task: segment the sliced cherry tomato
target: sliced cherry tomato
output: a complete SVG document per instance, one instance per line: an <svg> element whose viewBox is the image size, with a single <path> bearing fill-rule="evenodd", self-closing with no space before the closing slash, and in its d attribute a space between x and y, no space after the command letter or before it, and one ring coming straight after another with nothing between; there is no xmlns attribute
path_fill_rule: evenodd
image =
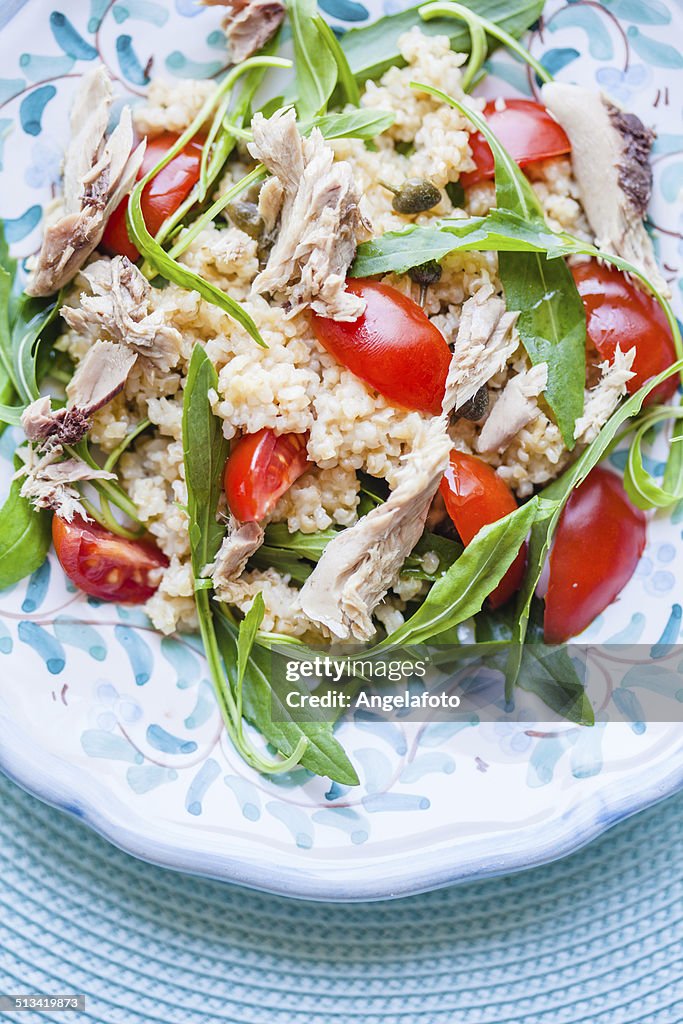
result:
<svg viewBox="0 0 683 1024"><path fill-rule="evenodd" d="M224 488L231 512L241 522L260 521L272 511L281 495L305 472L309 465L306 449L307 435L291 434L276 435L272 429L264 428L253 434L245 435L238 440L227 459L224 474Z"/></svg>
<svg viewBox="0 0 683 1024"><path fill-rule="evenodd" d="M363 298L366 303L366 311L354 322L335 321L318 315L312 316L312 326L317 339L334 358L390 401L406 408L436 414L441 412L451 354L446 341L418 304L391 286L370 280L352 279L347 282L347 290Z"/></svg>
<svg viewBox="0 0 683 1024"><path fill-rule="evenodd" d="M85 593L104 600L138 604L147 601L157 589L160 575L159 570L168 565L168 558L149 541L134 541L119 537L94 522L86 522L78 516L70 523L55 515L52 524L52 536L58 558L67 576Z"/></svg>
<svg viewBox="0 0 683 1024"><path fill-rule="evenodd" d="M631 504L618 476L598 466L571 495L562 512L549 559L548 587L545 599L544 634L547 643L561 643L583 631L606 608L610 605L633 575L646 544L646 519L644 513Z"/></svg>
<svg viewBox="0 0 683 1024"><path fill-rule="evenodd" d="M671 365L676 359L674 342L664 313L655 299L638 288L619 269L591 261L572 266L572 273L586 312L588 337L603 358L612 363L617 344L623 352L635 346L635 357L632 366L635 376L627 382L628 393L634 393L649 379ZM670 399L678 388L679 378L675 375L658 386L645 400L645 405Z"/></svg>
<svg viewBox="0 0 683 1024"><path fill-rule="evenodd" d="M449 515L462 541L467 546L481 528L502 518L518 507L514 496L493 468L478 458L453 449L450 456L450 464L440 484L440 492L443 498ZM522 584L526 562L526 543L501 581L489 597L490 605L495 609L506 603Z"/></svg>
<svg viewBox="0 0 683 1024"><path fill-rule="evenodd" d="M521 167L536 161L565 154L571 152L571 144L562 127L541 104L531 100L521 99L506 99L504 109L497 110L495 101L489 101L484 108L483 115L500 142L510 155ZM478 130L470 135L469 141L476 169L461 174L460 181L464 188L483 180L493 178L495 173L493 154L487 141Z"/></svg>
<svg viewBox="0 0 683 1024"><path fill-rule="evenodd" d="M188 143L148 184L142 192L141 207L147 228L154 236L167 218L176 211L199 179L203 139L195 138ZM105 229L101 244L102 248L112 254L124 255L133 261L138 259L139 253L129 238L126 225L126 213L129 200L127 195L112 213ZM164 133L148 141L138 177L138 181L153 168L178 139L178 134Z"/></svg>

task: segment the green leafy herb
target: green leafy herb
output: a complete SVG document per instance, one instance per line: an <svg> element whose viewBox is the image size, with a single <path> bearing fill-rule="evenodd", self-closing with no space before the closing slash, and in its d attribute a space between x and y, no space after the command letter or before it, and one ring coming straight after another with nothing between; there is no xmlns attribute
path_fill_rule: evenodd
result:
<svg viewBox="0 0 683 1024"><path fill-rule="evenodd" d="M294 719L286 705L284 695L272 682L273 678L286 679L284 667L275 663L284 661L284 656L255 644L245 669L243 689L243 710L246 720L256 728L266 740L282 754L288 757L288 768L300 761L301 765L314 773L346 785L357 785L359 780L354 768L333 732L333 724L311 710L311 721L302 722ZM237 630L224 606L216 606L216 628L228 675L234 681L237 675ZM308 692L300 682L287 682L287 692ZM302 754L294 759L298 750L303 750Z"/></svg>
<svg viewBox="0 0 683 1024"><path fill-rule="evenodd" d="M141 198L145 187L184 147L197 133L213 109L220 105L239 77L257 69L275 66L290 67L291 62L275 57L265 56L251 58L236 67L228 74L214 94L207 100L189 126L156 164L136 185L131 193L126 213L128 233L135 246L157 273L190 291L195 291L229 315L244 327L254 340L266 347L252 319L243 309L240 304L214 285L177 262L147 230L141 206ZM160 238L167 226L163 225Z"/></svg>
<svg viewBox="0 0 683 1024"><path fill-rule="evenodd" d="M258 593L254 599L252 605L239 626L237 641L237 667L236 692L237 712L238 718L242 719L243 699L243 688L244 680L257 634L265 613L265 606L262 594Z"/></svg>
<svg viewBox="0 0 683 1024"><path fill-rule="evenodd" d="M22 484L21 479L15 479L11 485L8 498L0 510L0 590L5 589L29 575L42 565L50 546L51 538L51 514L46 510L34 509L30 502L19 494ZM20 463L17 458L14 465L19 469Z"/></svg>
<svg viewBox="0 0 683 1024"><path fill-rule="evenodd" d="M658 484L653 476L644 467L642 452L643 442L652 429L659 424L670 420L683 421L683 407L662 407L656 406L649 409L639 421L629 448L624 477L625 489L635 505L644 510L668 507L683 499L683 483L679 471L683 442L676 431L667 465L667 473L662 484Z"/></svg>
<svg viewBox="0 0 683 1024"><path fill-rule="evenodd" d="M612 448L617 440L620 427L630 418L639 413L646 397L654 388L674 374L683 372L683 358L645 384L615 411L593 442L564 474L545 488L538 496L541 505L547 507L547 516L536 520L531 528L525 578L517 598L513 644L507 666L506 693L511 698L514 686L518 678L523 654L523 648L529 621L532 600L543 570L549 550L562 510L572 491L584 481L588 474Z"/></svg>
<svg viewBox="0 0 683 1024"><path fill-rule="evenodd" d="M539 511L538 500L533 497L529 502L495 523L482 528L456 561L433 586L419 609L401 626L373 649L380 650L390 646L422 643L437 637L461 623L480 610L486 597L495 589L516 557Z"/></svg>
<svg viewBox="0 0 683 1024"><path fill-rule="evenodd" d="M400 574L405 577L416 578L434 582L444 575L462 554L463 548L461 543L425 530L422 536L405 562ZM431 572L426 571L423 564L424 556L430 553L436 555L438 559L438 566Z"/></svg>
<svg viewBox="0 0 683 1024"><path fill-rule="evenodd" d="M486 58L487 52L487 40L485 27L486 21L468 8L456 3L431 3L419 8L420 17L427 21L443 16L459 19L466 23L470 38L470 56L462 78L462 89L467 93L474 82Z"/></svg>
<svg viewBox="0 0 683 1024"><path fill-rule="evenodd" d="M362 109L353 111L335 112L316 117L299 125L300 132L304 135L308 135L313 127L317 127L321 132L324 138L328 140L342 138L356 138L366 140L373 139L384 132L394 123L395 113L386 111Z"/></svg>
<svg viewBox="0 0 683 1024"><path fill-rule="evenodd" d="M249 561L249 566L260 570L275 569L281 574L289 576L291 580L302 585L310 575L314 567L313 563L302 558L287 550L263 544L251 557Z"/></svg>
<svg viewBox="0 0 683 1024"><path fill-rule="evenodd" d="M552 77L524 46L500 25L478 14L469 7L447 1L430 3L419 8L420 15L426 22L438 18L452 18L465 21L470 32L471 54L466 73L463 77L463 90L467 90L477 76L486 55L487 46L486 35L490 35L509 49L533 68L540 80L544 82L553 81Z"/></svg>
<svg viewBox="0 0 683 1024"><path fill-rule="evenodd" d="M257 598L253 609L239 628L223 605L210 599L210 582L202 577L207 564L214 560L225 530L216 519L222 487L222 476L229 445L223 436L221 421L212 412L207 392L217 387L217 373L200 344L192 352L184 393L183 414L183 449L188 497L187 508L192 564L196 582L195 599L203 643L224 721L236 749L247 762L263 773L285 772L300 762L313 771L353 784L357 779L348 759L332 734L332 724L327 722L297 723L292 721L272 722L273 693L264 664L272 655L254 645L262 614L262 599ZM252 747L243 730L243 714L283 756L282 760L270 761Z"/></svg>
<svg viewBox="0 0 683 1024"><path fill-rule="evenodd" d="M313 0L289 0L288 10L294 46L297 98L296 105L300 118L311 119L324 111L337 82L338 71L335 55L331 49L326 35L321 29L317 19L317 3Z"/></svg>
<svg viewBox="0 0 683 1024"><path fill-rule="evenodd" d="M22 409L39 396L38 380L46 364L40 355L40 343L46 329L55 318L61 302L61 295L47 299L31 297L19 291L17 280L17 261L10 256L4 232L4 228L0 220L0 404L0 422L18 425ZM19 406L12 403L15 398L19 399Z"/></svg>
<svg viewBox="0 0 683 1024"><path fill-rule="evenodd" d="M189 291L196 291L204 298L222 310L238 322L260 346L267 347L252 319L239 303L213 284L179 263L167 253L151 235L146 227L140 204L143 188L148 178L143 178L133 190L127 209L127 220L129 233L136 247L149 263L164 277Z"/></svg>
<svg viewBox="0 0 683 1024"><path fill-rule="evenodd" d="M222 490L222 476L229 449L229 442L224 438L220 421L213 413L208 397L209 389L217 389L218 383L216 370L201 345L197 344L192 351L184 391L183 418L182 430L188 498L187 511L190 522L190 537L193 567L196 578L200 577L205 566L213 561L223 538L224 528L217 520L217 509Z"/></svg>
<svg viewBox="0 0 683 1024"><path fill-rule="evenodd" d="M357 107L360 103L360 93L358 85L349 66L348 61L333 30L324 18L319 15L314 20L321 36L325 41L337 65L338 81L345 95L347 102Z"/></svg>
<svg viewBox="0 0 683 1024"><path fill-rule="evenodd" d="M562 717L582 725L594 725L594 713L583 684L566 645L546 645L543 636L543 602L534 599L531 608L528 636L522 654L519 682L521 688L540 697L546 705ZM483 610L475 618L475 634L478 647L483 645L482 654L486 664L504 671L505 657L513 638L513 624L508 607L495 611ZM498 645L499 650L486 656L486 646Z"/></svg>
<svg viewBox="0 0 683 1024"><path fill-rule="evenodd" d="M332 527L311 534L307 534L297 531L290 533L284 523L268 525L265 532L265 543L273 546L291 551L300 556L318 562L326 546L337 534L338 530Z"/></svg>
<svg viewBox="0 0 683 1024"><path fill-rule="evenodd" d="M576 241L569 235L552 232L545 224L530 223L517 214L501 210L492 210L487 216L462 219L446 218L429 225L412 224L399 231L387 233L358 246L356 257L351 269L351 276L360 277L389 272L402 273L431 260L440 260L453 251L484 251L542 253L548 258L555 258L560 252L564 255L577 251Z"/></svg>
<svg viewBox="0 0 683 1024"><path fill-rule="evenodd" d="M447 35L450 39L452 49L458 52L467 52L469 48L469 34L466 27L455 23L452 18L437 18L424 23L420 16L420 4L404 11L381 18L369 25L353 29L343 35L340 44L348 59L351 70L359 83L380 77L389 67L405 65L398 48L399 37L417 25L427 35ZM545 0L469 0L467 8L481 17L486 17L514 37L519 37L541 16Z"/></svg>
<svg viewBox="0 0 683 1024"><path fill-rule="evenodd" d="M528 355L534 365L544 362L548 365L548 379L544 396L555 417L566 447L571 451L575 445L574 432L576 419L582 414L584 403L586 324L585 310L569 268L562 258L544 259L540 253L502 252L499 258L499 272L508 309L520 311L517 327ZM499 210L509 210L538 228L547 230L542 210L531 185L482 117L438 89L416 83L416 88L436 96L468 117L484 136L492 149L495 163L497 205Z"/></svg>
<svg viewBox="0 0 683 1024"><path fill-rule="evenodd" d="M183 253L201 232L208 225L236 198L250 187L262 181L266 176L266 171L263 165L259 164L227 190L201 215L191 225L169 251L168 256L174 260Z"/></svg>

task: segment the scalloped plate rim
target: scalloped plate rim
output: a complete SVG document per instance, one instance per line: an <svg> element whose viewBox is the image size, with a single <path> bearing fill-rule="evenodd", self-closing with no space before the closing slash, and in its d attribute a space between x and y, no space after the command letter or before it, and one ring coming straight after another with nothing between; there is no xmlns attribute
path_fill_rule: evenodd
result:
<svg viewBox="0 0 683 1024"><path fill-rule="evenodd" d="M446 862L430 870L410 870L414 855L391 864L401 878L366 882L358 878L343 882L310 872L278 868L271 863L251 862L226 854L215 854L200 847L160 839L150 833L150 823L136 817L132 826L123 824L102 807L120 806L130 818L132 811L109 793L109 803L89 795L89 785L78 785L72 776L82 782L83 774L77 768L42 750L43 763L32 761L21 741L23 734L7 728L11 724L0 703L0 737L13 737L4 749L0 748L0 771L36 798L85 824L104 839L138 859L163 868L238 885L280 896L323 902L366 902L405 897L451 885L472 882L529 869L569 856L623 820L683 790L683 730L679 761L670 772L661 773L662 764L633 777L637 792L623 792L623 780L617 778L558 819L564 829L548 844L538 843L538 834L548 827L547 821L515 833L517 848L496 852L488 835L468 844L465 858L461 846L454 846L451 861L442 849L427 855ZM520 847L519 836L525 836Z"/></svg>

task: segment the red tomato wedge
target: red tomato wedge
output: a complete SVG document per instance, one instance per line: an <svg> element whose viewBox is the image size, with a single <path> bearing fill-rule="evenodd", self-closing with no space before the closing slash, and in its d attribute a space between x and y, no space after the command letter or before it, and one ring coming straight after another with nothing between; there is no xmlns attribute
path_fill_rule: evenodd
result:
<svg viewBox="0 0 683 1024"><path fill-rule="evenodd" d="M278 500L309 466L306 449L307 435L291 434L276 435L270 428L264 428L258 432L241 437L234 446L226 462L224 474L224 487L231 513L241 522L261 521L272 511Z"/></svg>
<svg viewBox="0 0 683 1024"><path fill-rule="evenodd" d="M483 115L504 148L521 167L536 161L569 153L571 145L566 133L545 107L535 101L523 99L506 99L504 109L496 110L496 101L489 101L484 108ZM470 134L470 145L476 169L460 174L460 182L464 188L494 176L494 159L489 144L478 130Z"/></svg>
<svg viewBox="0 0 683 1024"><path fill-rule="evenodd" d="M612 603L633 575L646 544L646 519L644 513L630 503L620 479L608 470L597 466L569 497L561 516L549 558L549 578L545 601L544 634L547 643L562 643L583 631L606 608Z"/></svg>
<svg viewBox="0 0 683 1024"><path fill-rule="evenodd" d="M141 207L148 230L154 236L166 219L177 210L199 179L203 139L195 138L188 143L148 184L142 192ZM129 238L126 225L126 213L129 200L127 195L110 216L100 246L113 255L125 255L134 262L139 258L139 253ZM165 133L148 141L138 177L138 181L147 174L174 144L179 136L173 133Z"/></svg>
<svg viewBox="0 0 683 1024"><path fill-rule="evenodd" d="M462 541L467 546L481 528L502 518L518 507L514 496L493 468L479 458L454 450L450 454L450 464L440 484L440 491L451 519ZM488 598L491 607L496 608L506 603L522 584L526 562L526 543L499 584Z"/></svg>
<svg viewBox="0 0 683 1024"><path fill-rule="evenodd" d="M649 379L668 367L677 359L673 338L663 311L655 299L638 288L619 270L592 260L572 266L571 270L586 312L587 334L600 355L611 363L618 344L623 352L635 347L636 351L632 368L636 375L627 382L628 393L634 393ZM669 400L677 390L679 378L676 374L658 386L645 400L645 405Z"/></svg>
<svg viewBox="0 0 683 1024"><path fill-rule="evenodd" d="M393 403L406 408L436 415L440 414L451 355L446 341L418 304L389 285L362 279L352 279L347 282L347 290L363 298L366 303L366 311L354 322L336 321L314 314L311 322L317 339L335 359Z"/></svg>
<svg viewBox="0 0 683 1024"><path fill-rule="evenodd" d="M57 556L66 574L78 588L90 595L104 600L135 604L144 603L157 589L160 575L159 570L168 565L167 557L151 542L125 539L114 534L94 522L88 523L78 516L70 523L55 515L52 522L52 536Z"/></svg>

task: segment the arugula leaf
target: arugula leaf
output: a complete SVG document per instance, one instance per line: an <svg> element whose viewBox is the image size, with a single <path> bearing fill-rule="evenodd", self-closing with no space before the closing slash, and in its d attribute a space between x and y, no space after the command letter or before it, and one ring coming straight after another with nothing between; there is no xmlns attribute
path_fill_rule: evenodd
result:
<svg viewBox="0 0 683 1024"><path fill-rule="evenodd" d="M51 541L51 514L46 510L34 509L30 502L19 494L22 484L21 479L14 479L11 485L8 497L0 511L0 590L5 589L29 575L42 565L49 549ZM20 459L15 459L16 468L20 467Z"/></svg>
<svg viewBox="0 0 683 1024"><path fill-rule="evenodd" d="M289 721L281 723L271 721L271 686L268 680L269 666L263 664L271 656L264 650L253 646L262 616L263 597L258 596L240 628L232 622L225 607L210 600L209 591L200 577L204 567L214 559L224 532L216 517L222 486L222 474L229 447L223 436L221 422L212 412L208 392L218 386L216 370L200 344L196 344L191 357L185 386L183 408L183 442L185 471L188 494L187 509L193 571L198 584L195 595L201 635L224 722L235 747L244 759L259 771L271 773L285 771L300 762L310 770L352 785L358 781L350 762L333 736L331 723L319 722L300 724ZM243 714L284 757L284 761L268 762L251 747L243 734L242 723Z"/></svg>
<svg viewBox="0 0 683 1024"><path fill-rule="evenodd" d="M554 258L560 251L563 255L576 250L575 240L568 235L553 232L543 223L530 222L515 213L502 210L493 210L487 216L462 219L446 218L427 225L412 224L399 231L386 233L359 246L350 273L355 278L390 272L401 273L430 260L440 260L453 251L499 251L543 253L548 258Z"/></svg>
<svg viewBox="0 0 683 1024"><path fill-rule="evenodd" d="M363 109L359 110L338 112L321 115L298 125L301 135L308 135L313 127L317 127L326 140L342 138L356 138L364 140L374 139L388 129L395 122L395 113L386 111Z"/></svg>
<svg viewBox="0 0 683 1024"><path fill-rule="evenodd" d="M310 119L324 111L337 82L338 69L334 54L331 50L327 39L317 22L317 3L313 0L288 0L288 10L294 49L297 97L296 106L301 118Z"/></svg>
<svg viewBox="0 0 683 1024"><path fill-rule="evenodd" d="M285 523L270 524L265 530L265 543L276 547L285 549L303 557L318 562L327 544L336 536L339 531L333 527L307 534L297 531L290 533Z"/></svg>
<svg viewBox="0 0 683 1024"><path fill-rule="evenodd" d="M546 645L543 636L543 601L534 599L532 603L528 636L523 650L519 682L521 688L540 697L546 705L562 717L582 725L593 725L595 720L593 710L568 649L566 645ZM500 648L491 655L484 654L484 659L490 666L505 670L505 651L509 649L513 636L513 624L509 610L505 608L494 611L485 609L475 617L475 632L477 645L486 651L483 645Z"/></svg>
<svg viewBox="0 0 683 1024"><path fill-rule="evenodd" d="M458 52L469 52L469 34L466 27L458 24L447 18L439 18L424 23L420 16L420 4L401 12L386 16L366 26L352 29L343 35L340 44L347 57L351 69L359 83L380 77L390 66L402 66L406 63L401 57L398 46L398 38L416 25L427 35L447 35L450 39L452 49ZM519 37L541 16L545 0L468 0L468 8L473 12L498 24L514 37Z"/></svg>
<svg viewBox="0 0 683 1024"><path fill-rule="evenodd" d="M150 266L165 278L190 291L196 291L204 298L221 309L242 325L257 343L266 347L252 319L238 303L223 291L182 265L163 249L160 242L170 231L171 217L166 221L160 230L156 239L147 230L141 205L142 193L151 180L167 165L200 130L208 117L218 107L240 77L244 75L248 76L256 69L272 67L291 67L290 61L271 56L260 56L250 58L233 68L226 76L212 96L207 99L191 123L157 163L137 183L131 192L126 212L126 223L129 236L138 250L145 257L145 269ZM233 143L230 135L223 137L229 151ZM207 167L206 180L212 180L213 167ZM219 161L223 159L225 154L221 149Z"/></svg>
<svg viewBox="0 0 683 1024"><path fill-rule="evenodd" d="M487 45L486 35L488 34L504 45L531 67L542 82L549 82L553 80L546 68L535 59L532 54L500 25L476 13L469 7L447 0L440 0L440 2L429 3L419 9L420 16L426 21L439 17L453 18L465 21L470 32L471 48L471 56L467 66L467 71L463 78L463 90L467 91L480 69L486 55Z"/></svg>
<svg viewBox="0 0 683 1024"><path fill-rule="evenodd" d="M247 73L239 72L244 75L238 100L231 114L226 115L232 99L228 86L224 99L217 108L202 148L200 171L200 177L196 187L189 198L193 201L204 201L209 189L218 176L237 141L237 136L231 129L241 127L249 116L253 99L268 70L273 67L290 67L292 62L276 57L279 42L280 30L275 35L249 63ZM166 238L170 229L164 224L162 230ZM236 75L232 74L232 81L236 81ZM161 242L162 238L157 235L157 241Z"/></svg>
<svg viewBox="0 0 683 1024"><path fill-rule="evenodd" d="M499 273L508 309L521 310L516 325L525 348L533 364L548 363L548 377L544 397L553 413L567 449L571 451L575 445L575 425L584 408L586 333L585 311L571 274L563 259L545 259L539 254L516 252L500 252L499 257Z"/></svg>
<svg viewBox="0 0 683 1024"><path fill-rule="evenodd" d="M402 625L368 653L399 644L418 644L439 636L478 612L487 596L494 590L516 557L539 512L538 498L533 499L498 521L482 528L456 561L432 587L419 609Z"/></svg>
<svg viewBox="0 0 683 1024"><path fill-rule="evenodd" d="M237 641L237 664L236 693L238 718L242 718L243 696L243 685L246 672L249 664L251 652L254 646L257 634L265 613L265 605L262 593L258 593L254 599L250 608L239 625Z"/></svg>
<svg viewBox="0 0 683 1024"><path fill-rule="evenodd" d="M520 311L517 328L528 355L534 365L544 362L548 365L548 380L544 396L555 417L567 449L572 450L575 444L574 433L576 419L582 414L584 405L586 326L585 309L569 269L562 258L544 259L540 253L500 252L499 273L508 310ZM482 117L440 90L417 83L416 88L438 97L467 117L485 137L494 153L497 205L548 231L541 207L531 185Z"/></svg>
<svg viewBox="0 0 683 1024"><path fill-rule="evenodd" d="M249 559L249 566L262 570L273 568L282 574L287 575L294 581L300 584L304 583L313 571L313 563L305 560L292 552L284 549L267 545L262 545Z"/></svg>
<svg viewBox="0 0 683 1024"><path fill-rule="evenodd" d="M543 635L543 603L535 599L532 604L527 641L524 646L519 682L521 688L540 697L544 703L563 718L586 726L595 725L594 712L566 645L545 645Z"/></svg>
<svg viewBox="0 0 683 1024"><path fill-rule="evenodd" d="M405 561L400 574L405 577L421 579L434 582L444 575L461 555L463 551L462 545L458 542L425 530L422 536ZM423 567L423 557L428 553L434 553L439 559L438 565L434 571L429 574Z"/></svg>
<svg viewBox="0 0 683 1024"><path fill-rule="evenodd" d="M38 378L38 346L45 328L54 321L63 301L61 291L57 297L47 301L40 298L34 298L22 293L16 305L16 310L12 328L12 350L18 389L22 401L28 404L39 397Z"/></svg>
<svg viewBox="0 0 683 1024"><path fill-rule="evenodd" d="M252 319L239 303L216 286L173 259L152 236L147 229L141 207L141 198L144 187L156 171L156 167L151 174L146 176L136 185L131 194L126 213L128 232L131 239L138 250L159 274L189 291L196 291L204 298L221 309L239 323L260 346L267 347Z"/></svg>
<svg viewBox="0 0 683 1024"><path fill-rule="evenodd" d="M683 407L656 406L649 409L639 421L629 448L624 477L625 488L632 502L638 507L645 510L668 507L683 499L683 481L679 474L680 459L683 455L682 446L683 442L679 435L680 424L676 422L676 427L663 483L659 485L651 474L643 467L642 444L649 432L658 424L673 419L677 421L683 420Z"/></svg>
<svg viewBox="0 0 683 1024"><path fill-rule="evenodd" d="M282 754L290 757L306 740L306 745L300 760L301 765L314 773L346 785L357 785L359 781L356 772L339 742L334 736L332 723L316 716L316 712L311 708L311 721L301 722L292 718L282 696L270 681L275 677L285 679L286 675L282 664L276 669L275 662L285 662L284 656L257 645L253 648L245 669L243 692L243 712L246 719ZM215 620L218 636L227 673L234 685L237 677L237 630L223 607L217 607ZM287 683L287 691L309 692L299 682Z"/></svg>
<svg viewBox="0 0 683 1024"><path fill-rule="evenodd" d="M347 102L357 107L360 105L360 93L358 85L349 66L347 59L332 28L323 17L317 15L314 20L321 36L325 41L336 63L339 84L343 90Z"/></svg>
<svg viewBox="0 0 683 1024"><path fill-rule="evenodd" d="M188 494L187 511L190 521L190 537L194 574L199 577L204 567L213 561L223 538L224 527L217 522L217 509L222 490L222 476L230 445L223 435L220 419L214 415L208 396L209 389L217 389L218 379L216 371L201 345L197 343L192 351L184 391L182 430L186 479Z"/></svg>
<svg viewBox="0 0 683 1024"><path fill-rule="evenodd" d="M683 359L679 359L676 363L649 380L614 412L593 442L564 473L537 495L537 500L548 509L547 517L538 519L532 526L529 541L526 574L516 602L516 620L513 635L513 645L507 665L506 693L509 700L519 675L523 654L523 647L529 622L532 600L543 570L549 550L562 510L572 491L584 481L588 474L612 448L617 440L620 427L630 418L639 413L646 397L654 388L674 374L683 372Z"/></svg>

